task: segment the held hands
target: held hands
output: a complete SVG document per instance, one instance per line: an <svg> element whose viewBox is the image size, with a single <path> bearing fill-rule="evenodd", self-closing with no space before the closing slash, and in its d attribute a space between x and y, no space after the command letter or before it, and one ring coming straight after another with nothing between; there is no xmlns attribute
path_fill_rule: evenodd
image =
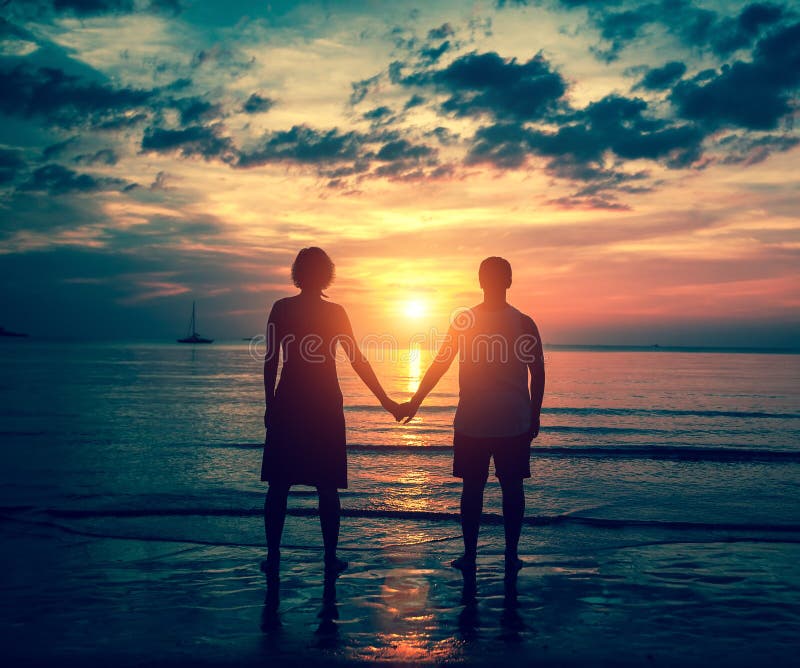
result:
<svg viewBox="0 0 800 668"><path fill-rule="evenodd" d="M403 416L401 412L401 406L397 402L386 397L381 403L382 407L390 413L394 417L396 421L400 421Z"/></svg>
<svg viewBox="0 0 800 668"><path fill-rule="evenodd" d="M397 422L404 421L404 425L411 421L415 415L420 405L411 400L400 404L388 398L381 402L383 407L394 417Z"/></svg>
<svg viewBox="0 0 800 668"><path fill-rule="evenodd" d="M404 424L409 423L414 417L420 405L414 401L412 400L405 402L399 406L399 416L395 416L397 421L404 420Z"/></svg>

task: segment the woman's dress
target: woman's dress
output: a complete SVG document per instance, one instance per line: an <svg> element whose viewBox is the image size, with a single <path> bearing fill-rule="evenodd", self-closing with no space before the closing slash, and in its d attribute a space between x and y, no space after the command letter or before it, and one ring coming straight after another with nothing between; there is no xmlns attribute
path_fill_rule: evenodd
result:
<svg viewBox="0 0 800 668"><path fill-rule="evenodd" d="M278 300L274 305L269 319L267 336L280 346L283 362L274 398L268 407L266 435L262 462L261 479L270 483L299 484L321 487L347 488L346 440L342 396L336 371L335 359L338 342L351 331L349 322L342 306L314 297L299 296Z"/></svg>

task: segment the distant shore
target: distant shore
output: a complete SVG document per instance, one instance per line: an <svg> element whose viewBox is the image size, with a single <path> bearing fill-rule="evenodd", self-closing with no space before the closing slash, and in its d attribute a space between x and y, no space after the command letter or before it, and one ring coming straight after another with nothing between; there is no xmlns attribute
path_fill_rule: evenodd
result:
<svg viewBox="0 0 800 668"><path fill-rule="evenodd" d="M715 346L620 344L572 344L544 343L544 351L599 352L647 352L692 353L749 354L774 354L795 355L800 354L800 347L769 347L743 346L737 347ZM172 339L83 339L77 338L27 335L23 337L0 337L0 343L5 340L33 344L105 345L111 346L120 345L142 346L177 345ZM259 335L254 335L253 339L243 337L231 338L217 338L212 347L246 346Z"/></svg>

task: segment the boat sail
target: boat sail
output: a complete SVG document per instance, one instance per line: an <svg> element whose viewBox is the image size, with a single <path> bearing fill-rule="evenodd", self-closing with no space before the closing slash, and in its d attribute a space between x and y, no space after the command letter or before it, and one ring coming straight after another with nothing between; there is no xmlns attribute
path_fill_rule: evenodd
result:
<svg viewBox="0 0 800 668"><path fill-rule="evenodd" d="M189 330L189 334L187 337L177 340L178 343L205 344L213 343L213 339L204 338L199 335L196 330L196 314L195 303L193 300L192 312Z"/></svg>

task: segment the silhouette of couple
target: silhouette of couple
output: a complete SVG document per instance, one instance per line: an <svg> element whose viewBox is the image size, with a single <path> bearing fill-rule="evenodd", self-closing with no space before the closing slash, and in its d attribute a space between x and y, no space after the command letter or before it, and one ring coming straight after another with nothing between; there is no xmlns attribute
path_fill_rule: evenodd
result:
<svg viewBox="0 0 800 668"><path fill-rule="evenodd" d="M281 536L285 519L289 489L293 483L317 487L326 574L338 574L348 565L336 556L340 522L339 488L347 488L347 465L343 401L335 367L336 346L341 345L354 370L386 410L398 420L410 421L455 358L459 357L459 400L454 421L454 476L462 478L461 513L464 553L451 564L467 572L475 568L480 519L491 457L502 489L506 572L515 573L522 566L517 550L524 513L523 479L530 477L530 443L538 435L545 379L541 340L535 322L506 302L506 292L512 281L511 265L503 258L489 257L480 264L479 279L485 300L455 317L436 356L412 398L401 405L388 397L355 339L345 308L325 300L324 291L334 279L335 266L323 249L312 247L300 250L292 266L292 280L301 293L275 302L268 318L264 381L266 405L264 420L266 432L261 479L269 483L264 510L267 558L261 565L268 578L279 574ZM279 354L284 361L276 389Z"/></svg>

